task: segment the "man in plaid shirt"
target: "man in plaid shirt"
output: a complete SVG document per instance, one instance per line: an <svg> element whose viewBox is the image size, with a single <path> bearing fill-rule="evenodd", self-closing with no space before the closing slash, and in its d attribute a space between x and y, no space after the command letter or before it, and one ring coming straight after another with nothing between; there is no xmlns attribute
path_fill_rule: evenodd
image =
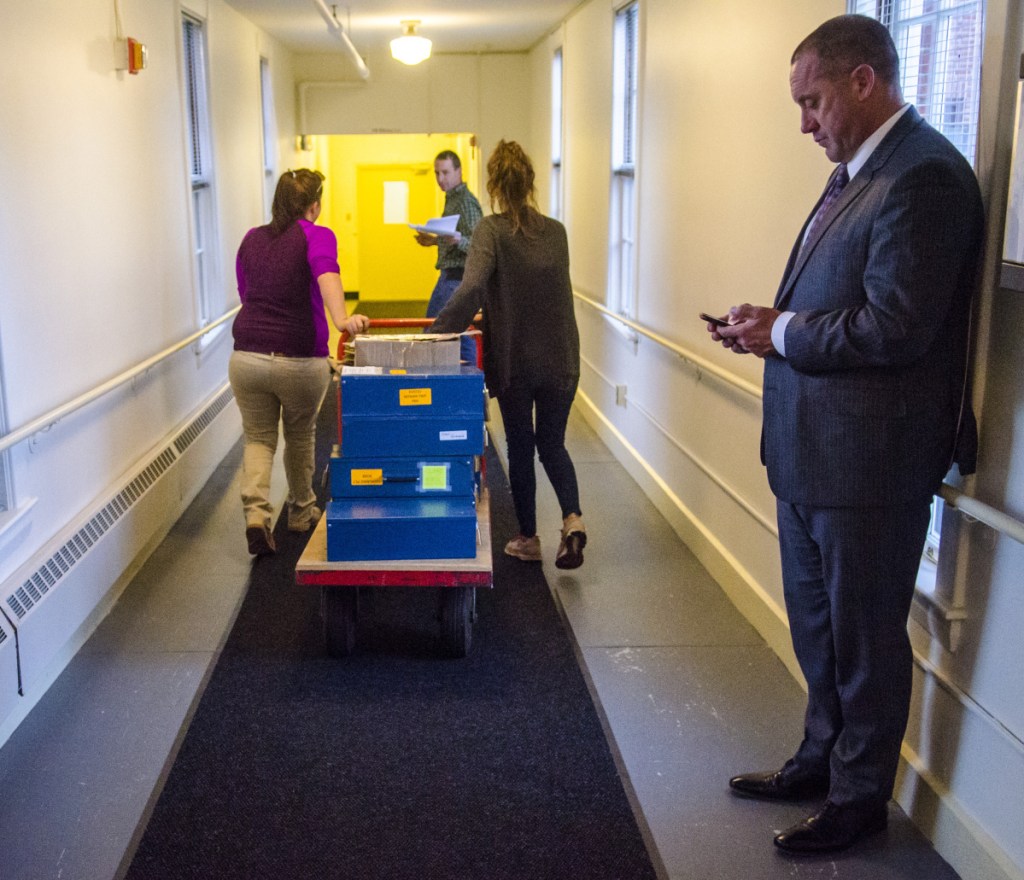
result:
<svg viewBox="0 0 1024 880"><path fill-rule="evenodd" d="M426 316L435 318L448 302L462 281L466 257L471 241L473 229L482 217L482 209L477 199L462 180L461 162L457 154L450 150L444 150L437 155L434 162L435 177L440 188L445 194L445 203L442 216L459 215L455 234L450 237L417 232L416 239L421 246L438 246L438 255L435 267L441 271L429 301ZM474 340L469 337L462 337L461 359L476 365L476 348Z"/></svg>

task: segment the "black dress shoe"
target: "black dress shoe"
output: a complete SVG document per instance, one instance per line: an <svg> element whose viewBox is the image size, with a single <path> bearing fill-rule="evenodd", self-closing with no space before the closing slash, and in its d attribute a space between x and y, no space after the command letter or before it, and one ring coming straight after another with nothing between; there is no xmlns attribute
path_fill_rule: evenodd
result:
<svg viewBox="0 0 1024 880"><path fill-rule="evenodd" d="M827 778L802 775L794 771L788 761L782 769L769 773L755 773L738 775L729 780L729 786L734 794L744 797L771 800L797 800L822 796L828 792L829 782Z"/></svg>
<svg viewBox="0 0 1024 880"><path fill-rule="evenodd" d="M885 829L887 825L887 804L841 806L826 800L820 811L774 837L775 845L786 852L795 853L820 853L845 849L864 837Z"/></svg>

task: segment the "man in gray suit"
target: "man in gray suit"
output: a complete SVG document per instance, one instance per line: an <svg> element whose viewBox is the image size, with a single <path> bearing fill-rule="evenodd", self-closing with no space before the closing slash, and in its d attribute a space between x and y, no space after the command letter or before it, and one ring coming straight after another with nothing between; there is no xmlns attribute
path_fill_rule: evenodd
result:
<svg viewBox="0 0 1024 880"><path fill-rule="evenodd" d="M983 212L978 184L970 166L951 144L902 100L895 46L885 27L869 17L850 15L827 20L797 47L791 61L791 91L801 113L801 126L838 166L792 251L773 309L745 304L730 309L727 326L707 325L712 338L734 351L764 358L762 457L777 504L785 598L795 652L808 685L804 738L793 757L777 772L737 775L729 783L736 795L781 800L826 797L821 810L775 837L775 845L788 852L835 851L885 827L909 706L913 660L906 626L933 496L954 461L964 475L973 472L977 433L967 394L967 352L971 300L982 238Z"/></svg>

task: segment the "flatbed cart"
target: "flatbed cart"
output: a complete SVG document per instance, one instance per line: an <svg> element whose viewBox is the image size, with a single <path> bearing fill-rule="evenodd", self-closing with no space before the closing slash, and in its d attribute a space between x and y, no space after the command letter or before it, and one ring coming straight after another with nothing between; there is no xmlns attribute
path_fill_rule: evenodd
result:
<svg viewBox="0 0 1024 880"><path fill-rule="evenodd" d="M326 519L320 519L296 567L296 582L300 585L321 587L323 630L328 654L337 657L349 656L355 648L360 588L431 587L438 590L441 644L444 654L451 657L466 657L471 647L473 625L476 615L476 589L493 587L493 576L488 491L483 488L477 502L478 544L475 559L445 559L328 561L326 557Z"/></svg>
<svg viewBox="0 0 1024 880"><path fill-rule="evenodd" d="M296 566L296 584L320 587L324 638L329 656L347 657L355 649L360 590L397 587L430 587L438 590L441 647L446 656L462 658L468 654L472 640L472 626L476 618L476 589L493 587L493 577L488 490L482 486L477 499L477 552L474 558L338 561L327 560L326 517L321 518ZM391 319L371 319L371 328L423 328L433 323L431 318L395 318ZM343 362L348 334L343 333L338 345L338 359ZM342 429L340 386L338 396L338 440L340 445ZM478 340L478 363L481 357Z"/></svg>

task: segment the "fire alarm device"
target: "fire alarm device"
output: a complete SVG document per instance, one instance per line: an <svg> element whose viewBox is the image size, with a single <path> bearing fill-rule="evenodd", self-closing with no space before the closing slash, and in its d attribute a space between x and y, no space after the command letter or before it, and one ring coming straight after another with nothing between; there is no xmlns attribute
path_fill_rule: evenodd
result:
<svg viewBox="0 0 1024 880"><path fill-rule="evenodd" d="M127 38L128 60L128 70L130 74L138 74L138 72L146 67L147 55L147 51L145 45L138 41L132 38Z"/></svg>
<svg viewBox="0 0 1024 880"><path fill-rule="evenodd" d="M134 76L147 66L147 51L145 45L131 37L117 41L118 49L118 70L126 70Z"/></svg>

